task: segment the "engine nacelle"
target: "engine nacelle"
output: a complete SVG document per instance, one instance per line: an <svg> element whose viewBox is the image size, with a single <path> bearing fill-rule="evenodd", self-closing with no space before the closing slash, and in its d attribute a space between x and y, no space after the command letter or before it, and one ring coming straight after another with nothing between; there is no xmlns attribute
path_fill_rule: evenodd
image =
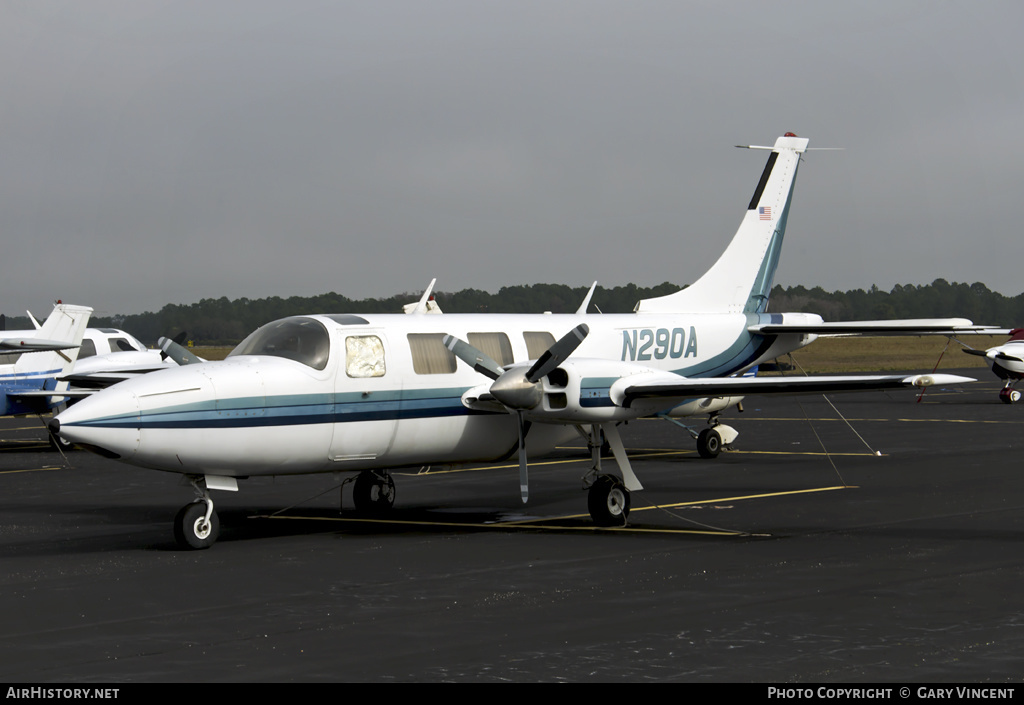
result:
<svg viewBox="0 0 1024 705"><path fill-rule="evenodd" d="M736 405L743 400L744 396L724 396L722 397L709 397L692 400L674 407L667 411L658 412L670 417L679 418L705 414L717 413Z"/></svg>
<svg viewBox="0 0 1024 705"><path fill-rule="evenodd" d="M626 380L637 379L637 375L664 375L671 374L631 362L583 358L573 358L565 362L540 381L542 392L541 400L534 408L526 411L526 417L537 421L587 424L629 420L644 415L641 411L622 407L622 395L614 390Z"/></svg>

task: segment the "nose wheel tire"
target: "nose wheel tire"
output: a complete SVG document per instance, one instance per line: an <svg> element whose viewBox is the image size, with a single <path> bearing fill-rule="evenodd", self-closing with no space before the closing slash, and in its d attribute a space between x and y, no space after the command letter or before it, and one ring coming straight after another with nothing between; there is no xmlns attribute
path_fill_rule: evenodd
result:
<svg viewBox="0 0 1024 705"><path fill-rule="evenodd" d="M191 549L205 549L213 545L219 536L219 519L216 512L211 513L209 520L206 520L207 507L205 502L195 502L182 508L178 513L175 519L174 528L175 539L179 546Z"/></svg>
<svg viewBox="0 0 1024 705"><path fill-rule="evenodd" d="M623 526L627 519L630 507L630 499L629 492L617 477L609 475L600 475L591 486L588 493L588 506L589 512L595 524L602 527Z"/></svg>
<svg viewBox="0 0 1024 705"><path fill-rule="evenodd" d="M381 473L366 471L358 475L353 488L353 500L357 510L372 513L382 513L390 510L394 502L396 491L393 479L389 473Z"/></svg>

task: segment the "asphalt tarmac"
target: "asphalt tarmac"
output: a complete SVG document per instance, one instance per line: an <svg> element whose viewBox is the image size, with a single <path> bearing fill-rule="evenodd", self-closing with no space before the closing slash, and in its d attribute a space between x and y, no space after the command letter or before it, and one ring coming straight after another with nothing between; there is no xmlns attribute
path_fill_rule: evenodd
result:
<svg viewBox="0 0 1024 705"><path fill-rule="evenodd" d="M929 392L919 404L915 392L835 395L835 410L822 396L747 400L744 413L729 413L727 421L741 432L734 451L703 461L685 431L664 421L636 421L623 428L624 442L646 491L634 493L628 527L600 530L590 524L580 478L590 464L582 443L555 458L531 462L531 500L520 503L516 465L396 474L397 502L387 521L361 519L351 507L351 487L332 475L249 480L238 493L217 493L221 540L208 551L180 551L173 542L172 518L193 495L177 476L138 469L77 450L66 457L46 449L39 419L0 419L0 681L21 683L541 681L836 683L1013 682L1022 679L1024 646L1024 471L1024 404L1009 406L997 400L998 380L986 370L971 370L980 383Z"/></svg>

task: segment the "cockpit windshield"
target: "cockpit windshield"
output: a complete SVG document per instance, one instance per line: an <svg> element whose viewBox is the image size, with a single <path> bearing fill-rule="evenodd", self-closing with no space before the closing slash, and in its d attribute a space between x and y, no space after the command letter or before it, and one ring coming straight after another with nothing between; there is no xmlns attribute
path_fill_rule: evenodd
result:
<svg viewBox="0 0 1024 705"><path fill-rule="evenodd" d="M326 369L330 348L329 335L324 325L314 319L303 317L290 317L267 324L259 328L239 344L228 356L249 355L262 355L275 356L297 361L318 370Z"/></svg>

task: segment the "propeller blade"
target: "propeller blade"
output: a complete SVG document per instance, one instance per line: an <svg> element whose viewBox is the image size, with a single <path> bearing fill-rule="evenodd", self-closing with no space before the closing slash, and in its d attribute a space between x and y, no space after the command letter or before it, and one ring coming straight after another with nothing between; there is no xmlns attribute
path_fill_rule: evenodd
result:
<svg viewBox="0 0 1024 705"><path fill-rule="evenodd" d="M478 372L496 381L504 371L499 364L480 350L456 337L451 335L446 335L443 339L443 344L459 358Z"/></svg>
<svg viewBox="0 0 1024 705"><path fill-rule="evenodd" d="M995 355L995 358L1000 360L1012 362L1024 362L1020 357L1013 356L1002 352L1000 352Z"/></svg>
<svg viewBox="0 0 1024 705"><path fill-rule="evenodd" d="M551 372L575 351L589 333L589 327L585 324L580 324L560 339L539 358L526 374L525 378L529 383L534 383Z"/></svg>
<svg viewBox="0 0 1024 705"><path fill-rule="evenodd" d="M164 337L159 338L158 343L161 349L161 358L165 359L169 357L182 366L202 362L199 358L189 351L178 342L179 338L184 341L186 333L182 332L173 341Z"/></svg>
<svg viewBox="0 0 1024 705"><path fill-rule="evenodd" d="M524 505L528 500L528 464L525 440L526 434L529 428L529 422L525 420L522 411L516 412L519 432L519 445L518 449L521 498Z"/></svg>

